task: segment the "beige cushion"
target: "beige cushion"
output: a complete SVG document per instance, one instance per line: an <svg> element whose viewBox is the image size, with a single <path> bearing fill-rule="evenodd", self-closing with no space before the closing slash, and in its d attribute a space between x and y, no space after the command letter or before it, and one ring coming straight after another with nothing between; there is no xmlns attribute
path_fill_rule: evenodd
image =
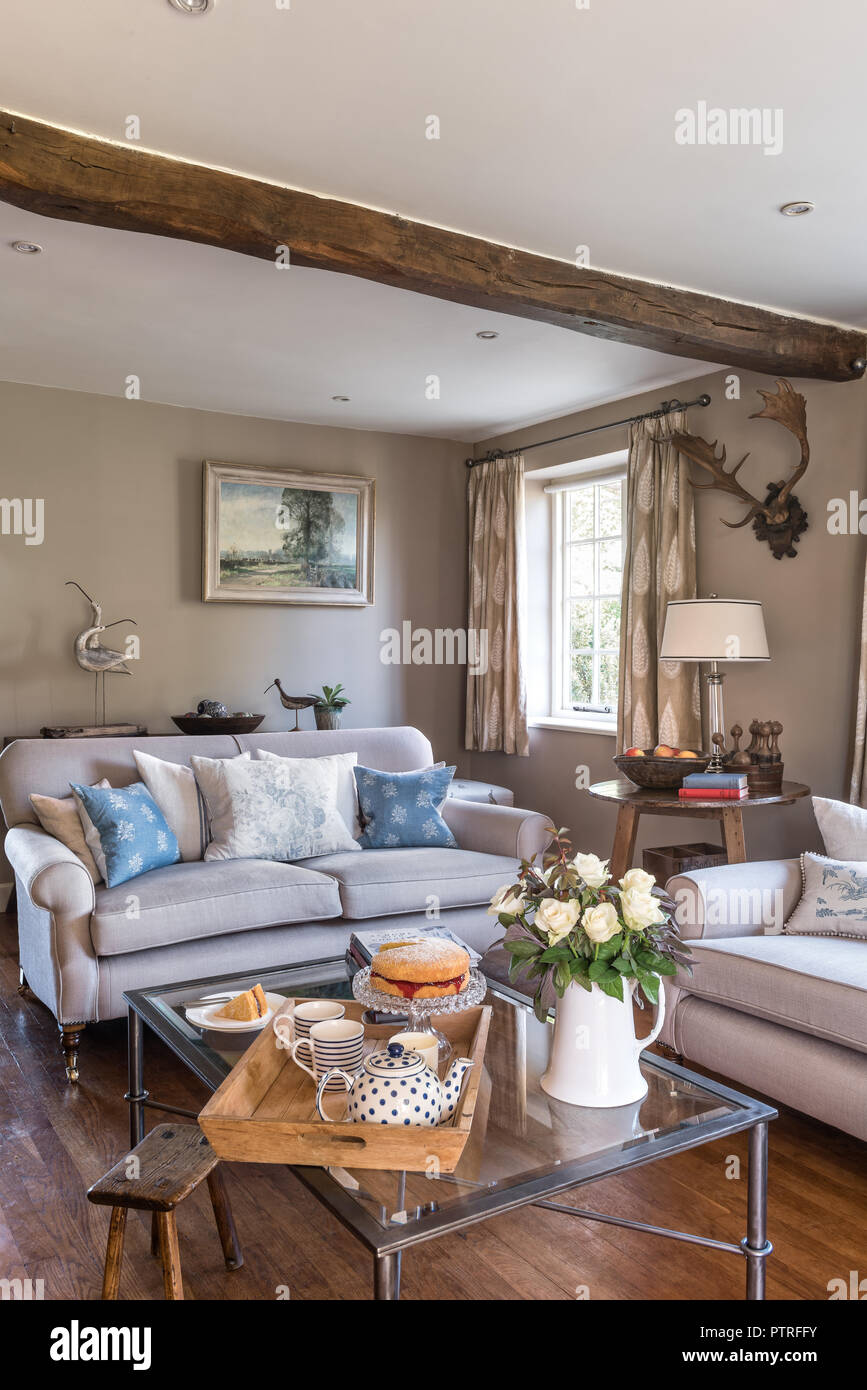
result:
<svg viewBox="0 0 867 1390"><path fill-rule="evenodd" d="M784 927L788 935L819 935L827 937L848 937L867 941L867 863L863 860L845 862L806 852L800 858L804 894Z"/></svg>
<svg viewBox="0 0 867 1390"><path fill-rule="evenodd" d="M807 936L753 936L691 942L694 976L678 975L677 984L683 991L735 1009L867 1052L867 941Z"/></svg>
<svg viewBox="0 0 867 1390"><path fill-rule="evenodd" d="M42 827L51 835L62 843L81 859L93 882L98 883L102 881L102 877L85 839L85 834L74 797L55 798L38 794L30 794L30 801ZM106 778L92 784L99 789L106 789L111 785Z"/></svg>

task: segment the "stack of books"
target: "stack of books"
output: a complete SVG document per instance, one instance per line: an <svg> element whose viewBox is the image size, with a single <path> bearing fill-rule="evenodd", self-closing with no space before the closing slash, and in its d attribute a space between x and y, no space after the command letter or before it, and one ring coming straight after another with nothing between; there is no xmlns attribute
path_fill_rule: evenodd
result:
<svg viewBox="0 0 867 1390"><path fill-rule="evenodd" d="M679 799L688 800L717 801L739 801L747 798L749 794L747 777L745 773L706 773L691 774L684 778L683 783L678 793Z"/></svg>

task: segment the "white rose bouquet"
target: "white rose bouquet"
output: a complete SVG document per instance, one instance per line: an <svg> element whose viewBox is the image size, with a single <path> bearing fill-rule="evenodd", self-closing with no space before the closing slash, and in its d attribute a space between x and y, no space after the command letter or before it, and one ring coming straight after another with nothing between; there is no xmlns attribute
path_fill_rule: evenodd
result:
<svg viewBox="0 0 867 1390"><path fill-rule="evenodd" d="M608 863L591 854L573 854L564 829L554 834L553 848L540 867L523 860L516 884L504 886L493 895L489 910L507 930L502 943L511 956L509 976L513 982L525 971L527 980L537 980L534 1007L538 1018L547 1018L551 988L561 999L572 982L590 991L596 983L604 992L624 1001L623 979L635 979L640 987L634 994L641 1007L640 992L652 1003L657 1003L661 975L675 975L680 966L691 973L687 947L673 924L669 903L656 888L653 876L638 868L630 869L616 885L610 878Z"/></svg>

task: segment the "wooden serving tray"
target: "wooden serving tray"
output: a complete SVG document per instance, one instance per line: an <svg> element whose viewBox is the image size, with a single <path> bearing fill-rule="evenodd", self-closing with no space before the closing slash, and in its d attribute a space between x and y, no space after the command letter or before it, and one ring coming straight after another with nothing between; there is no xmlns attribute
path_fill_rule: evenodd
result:
<svg viewBox="0 0 867 1390"><path fill-rule="evenodd" d="M475 1065L466 1073L457 1109L451 1121L437 1127L370 1124L348 1121L327 1122L320 1120L315 1107L315 1082L279 1044L270 1022L201 1111L198 1122L219 1158L232 1161L430 1172L432 1157L438 1161L440 1172L453 1173L469 1136L483 1071L483 1061L492 1009L481 1004L454 1014L434 1015L431 1021L452 1043L453 1055L470 1057ZM365 1055L384 1046L388 1038L400 1030L399 1023L365 1026ZM327 1112L339 1117L347 1095L333 1092L326 1097ZM365 1010L360 1002L341 1000L347 1018L360 1021ZM294 1001L289 1000L279 1014L291 1012Z"/></svg>

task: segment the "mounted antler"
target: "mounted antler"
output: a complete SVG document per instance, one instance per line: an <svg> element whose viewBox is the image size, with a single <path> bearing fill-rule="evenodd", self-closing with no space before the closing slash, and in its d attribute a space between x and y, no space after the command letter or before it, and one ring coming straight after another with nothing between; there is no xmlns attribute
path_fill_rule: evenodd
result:
<svg viewBox="0 0 867 1390"><path fill-rule="evenodd" d="M738 522L722 522L733 530L742 527L752 520L758 539L767 539L776 559L785 555L796 556L794 545L807 526L807 517L793 493L793 488L806 471L811 456L806 431L806 403L804 397L795 391L787 380L777 379L777 392L759 391L765 403L763 408L749 417L775 420L793 433L800 445L801 455L798 465L788 480L769 484L764 501L750 493L737 480L737 474L750 454L746 454L729 471L725 469L726 449L717 457L717 440L712 443L686 432L672 433L671 440L678 451L712 475L713 482L692 484L697 490L716 489L734 496L749 505L749 512Z"/></svg>
<svg viewBox="0 0 867 1390"><path fill-rule="evenodd" d="M788 481L776 485L778 489L766 513L771 524L781 524L788 520L789 514L788 502L795 485L806 471L811 456L806 430L806 402L804 397L795 391L786 379L777 379L777 393L762 390L758 392L766 402L763 408L748 418L766 418L775 420L796 436L801 450L800 462Z"/></svg>
<svg viewBox="0 0 867 1390"><path fill-rule="evenodd" d="M685 432L672 434L671 439L678 451L713 475L715 481L707 483L692 483L693 487L699 490L717 489L729 493L750 504L750 511L739 522L729 522L720 518L726 526L736 529L745 525L757 515L766 512L765 505L745 489L737 480L736 475L750 454L746 454L729 471L725 471L726 449L723 445L720 457L716 456L717 440L710 443L700 437Z"/></svg>

